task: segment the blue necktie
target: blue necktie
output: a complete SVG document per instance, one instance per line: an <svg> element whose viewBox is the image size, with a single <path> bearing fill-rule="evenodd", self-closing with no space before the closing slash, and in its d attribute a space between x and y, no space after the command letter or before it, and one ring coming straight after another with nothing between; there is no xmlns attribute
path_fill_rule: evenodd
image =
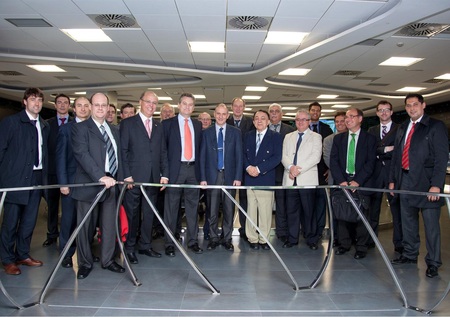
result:
<svg viewBox="0 0 450 317"><path fill-rule="evenodd" d="M222 170L224 167L224 154L223 149L224 151L223 133L223 128L221 128L219 129L218 140L218 146L217 144L218 152L218 170Z"/></svg>
<svg viewBox="0 0 450 317"><path fill-rule="evenodd" d="M107 153L109 161L109 172L113 177L116 175L117 169L117 165L116 158L113 146L111 141L103 125L100 126L102 133L102 134L107 146Z"/></svg>
<svg viewBox="0 0 450 317"><path fill-rule="evenodd" d="M298 139L296 145L296 149L293 162L293 165L297 165L297 155L300 145L302 141L302 137L304 133L300 133L299 131L298 135Z"/></svg>

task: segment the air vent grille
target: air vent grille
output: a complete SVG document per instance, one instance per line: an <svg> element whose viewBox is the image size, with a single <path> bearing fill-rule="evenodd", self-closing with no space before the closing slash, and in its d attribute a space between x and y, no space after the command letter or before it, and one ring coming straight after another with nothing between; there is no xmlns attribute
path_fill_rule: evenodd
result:
<svg viewBox="0 0 450 317"><path fill-rule="evenodd" d="M424 81L424 83L439 84L446 82L446 80L440 79L430 79L426 81Z"/></svg>
<svg viewBox="0 0 450 317"><path fill-rule="evenodd" d="M431 37L436 35L442 32L450 27L450 25L431 23L414 23L404 27L394 34L394 36L398 36L419 37Z"/></svg>
<svg viewBox="0 0 450 317"><path fill-rule="evenodd" d="M16 71L0 71L0 75L9 76L22 76L25 75L21 73Z"/></svg>
<svg viewBox="0 0 450 317"><path fill-rule="evenodd" d="M99 15L88 15L99 27L104 28L140 28L135 19L132 15L112 14L103 14Z"/></svg>
<svg viewBox="0 0 450 317"><path fill-rule="evenodd" d="M229 17L228 21L228 25L230 29L249 30L267 30L270 25L272 18L267 17L251 16L236 16L234 17Z"/></svg>
<svg viewBox="0 0 450 317"><path fill-rule="evenodd" d="M363 73L362 71L345 70L342 70L335 73L334 74L334 75L341 76L352 76L354 77L359 75Z"/></svg>

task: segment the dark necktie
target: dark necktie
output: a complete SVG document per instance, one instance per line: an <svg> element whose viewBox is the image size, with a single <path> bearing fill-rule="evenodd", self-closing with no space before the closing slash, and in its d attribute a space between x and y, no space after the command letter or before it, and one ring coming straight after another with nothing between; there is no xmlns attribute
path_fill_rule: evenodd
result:
<svg viewBox="0 0 450 317"><path fill-rule="evenodd" d="M297 165L297 156L300 145L302 141L302 137L304 133L300 133L299 131L298 135L298 139L296 145L296 149L293 162L293 165Z"/></svg>
<svg viewBox="0 0 450 317"><path fill-rule="evenodd" d="M383 140L386 135L387 133L387 126L383 125L382 128L382 138Z"/></svg>
<svg viewBox="0 0 450 317"><path fill-rule="evenodd" d="M406 170L409 170L409 152L411 139L415 129L415 123L413 123L411 128L409 132L405 143L404 146L402 154L402 168Z"/></svg>
<svg viewBox="0 0 450 317"><path fill-rule="evenodd" d="M109 161L109 172L113 177L116 175L117 169L117 163L115 154L113 146L111 141L103 125L100 126L102 133L102 134L107 146L107 153Z"/></svg>
<svg viewBox="0 0 450 317"><path fill-rule="evenodd" d="M235 120L234 123L235 121L235 126L238 127L240 127L240 121L242 120Z"/></svg>
<svg viewBox="0 0 450 317"><path fill-rule="evenodd" d="M280 124L275 124L273 125L272 126L272 130L276 132L279 132L279 128Z"/></svg>
<svg viewBox="0 0 450 317"><path fill-rule="evenodd" d="M66 118L64 117L62 118L60 118L60 119L61 124L59 125L64 125L66 120Z"/></svg>
<svg viewBox="0 0 450 317"><path fill-rule="evenodd" d="M34 165L35 167L39 166L39 140L37 124L37 120L31 120L31 121L35 127L36 142L35 143L35 152Z"/></svg>
<svg viewBox="0 0 450 317"><path fill-rule="evenodd" d="M224 167L224 151L223 132L223 128L221 128L219 129L218 140L218 170L222 170Z"/></svg>
<svg viewBox="0 0 450 317"><path fill-rule="evenodd" d="M318 129L317 124L312 124L313 130L312 128L313 132L318 132Z"/></svg>

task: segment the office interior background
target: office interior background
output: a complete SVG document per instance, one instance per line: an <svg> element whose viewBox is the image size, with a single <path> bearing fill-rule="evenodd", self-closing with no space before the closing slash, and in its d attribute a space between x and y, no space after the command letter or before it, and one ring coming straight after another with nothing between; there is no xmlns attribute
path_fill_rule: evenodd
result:
<svg viewBox="0 0 450 317"><path fill-rule="evenodd" d="M246 100L246 115L252 115L257 109L267 109L272 102L283 106L283 121L292 121L296 111L314 101L322 103L322 120L332 119L335 112L344 110L351 106L362 110L367 118L365 126L377 124L375 106L379 100L389 100L395 108L394 122L405 120L404 97L410 91L424 95L427 106L426 113L443 121L450 127L450 1L445 0L109 0L0 0L0 118L19 111L24 90L28 87L40 87L45 95L43 118L54 116L53 98L60 92L74 98L100 91L108 94L110 102L119 107L128 102L136 106L142 92L152 90L158 93L160 104L167 102L176 107L180 94L191 91L196 97L195 117L205 111L212 113L216 105L223 102L228 105L235 96ZM224 286L223 307L203 288L190 272L180 278L185 288L182 292L175 285L153 286L152 279L160 281L155 272L161 270L168 279L172 275L163 269L187 269L178 258L153 267L153 262L143 262L142 274L147 274L145 291L134 289L128 279L108 281L107 286L94 291L109 275L101 275L88 286L77 284L73 277L63 284L62 291L49 293L49 305L24 311L31 315L68 313L58 306L62 301L69 306L83 306L68 311L72 314L133 314L133 308L113 310L114 303L127 306L133 300L144 308L136 314L224 315L241 314L268 315L300 315L311 314L334 315L420 315L420 313L404 309L392 283L377 266L382 265L379 256L362 265L349 258L332 268L346 271L341 277L352 280L352 275L374 285L372 289L348 284L329 286L343 280L329 276L323 288L305 297L323 304L301 306L305 299L301 294L294 295L286 279L272 285L268 280L252 282L239 270L225 270L236 277L218 276ZM442 294L449 277L448 231L443 240L444 267L439 283L434 285L421 276L406 283L411 296L421 304L431 305L433 298L426 293ZM6 277L5 283L23 301L35 300L44 279L31 271L21 277L32 286L26 292L16 286L15 277ZM302 278L304 272L316 272L320 256L314 255L308 263L306 247L287 254L291 266L301 265L295 276ZM58 256L42 249L39 239L33 245L48 264L45 275ZM201 263L211 270L221 262L204 253ZM260 262L264 273L276 279L283 274L271 271L272 262ZM268 292L258 291L258 287L271 287L285 297L271 299ZM2 301L0 311L7 315L20 314ZM254 278L256 267L243 263L243 272ZM407 280L417 270L402 270L402 278ZM450 315L450 307L447 302L437 314ZM101 292L102 304L95 303L96 292ZM239 283L249 283L251 290L238 287ZM227 264L226 253L221 251L219 258ZM36 230L44 236L45 226L41 224ZM389 232L380 237L389 245ZM444 208L443 223L448 225L448 217ZM250 252L243 244L240 253ZM52 68L38 68L44 64ZM108 305L104 309L95 306Z"/></svg>

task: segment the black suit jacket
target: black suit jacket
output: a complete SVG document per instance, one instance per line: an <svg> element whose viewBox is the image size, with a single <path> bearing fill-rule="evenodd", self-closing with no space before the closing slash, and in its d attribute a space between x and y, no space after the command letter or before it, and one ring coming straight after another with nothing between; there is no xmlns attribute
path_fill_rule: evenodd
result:
<svg viewBox="0 0 450 317"><path fill-rule="evenodd" d="M139 114L121 121L120 128L122 167L124 178L132 176L135 182L155 183L159 183L161 176L168 178L167 153L166 145L164 141L164 133L162 124L157 120L153 118L152 121L151 138L149 138L143 122Z"/></svg>
<svg viewBox="0 0 450 317"><path fill-rule="evenodd" d="M48 174L51 175L55 175L57 174L56 165L56 154L57 142L58 134L60 127L58 124L57 116L55 116L47 120L47 124L48 123L50 128L50 132L48 140L48 157L49 161ZM73 118L69 116L68 119L68 122L64 123L67 124L73 120Z"/></svg>
<svg viewBox="0 0 450 317"><path fill-rule="evenodd" d="M252 130L256 130L255 129L252 118L244 115L241 119L240 126L239 124L239 128L241 131L242 137L244 137L246 133ZM227 119L226 123L231 125L234 126L235 124L233 116L232 115Z"/></svg>
<svg viewBox="0 0 450 317"><path fill-rule="evenodd" d="M409 154L410 178L413 183L410 190L424 192L428 192L430 187L435 186L440 188L442 193L445 182L446 172L449 152L448 141L448 132L447 128L443 122L432 118L425 114L420 122L416 123L416 127L411 139ZM410 120L406 120L398 129L396 137L389 182L395 184L395 189L399 189L402 177L402 168L401 164L403 148L405 143L406 133ZM436 208L444 204L444 199L434 202L429 202L426 196L411 195L409 198L411 206L415 206L419 208Z"/></svg>
<svg viewBox="0 0 450 317"><path fill-rule="evenodd" d="M74 183L77 164L73 154L71 138L72 125L77 124L75 120L72 120L68 123L63 125L59 129L57 137L56 156L56 172L58 184L70 184Z"/></svg>
<svg viewBox="0 0 450 317"><path fill-rule="evenodd" d="M376 154L376 137L361 129L356 147L355 160L355 174L353 178L361 187L372 187L371 177L375 168ZM349 181L349 177L346 171L347 156L349 132L346 132L335 135L333 140L333 144L330 157L330 170L334 180L334 184L339 185L340 183Z"/></svg>
<svg viewBox="0 0 450 317"><path fill-rule="evenodd" d="M106 155L106 143L99 129L92 118L88 119L72 126L72 133L71 133L73 153L77 163L77 169L75 179L75 183L79 184L88 183L98 183L100 178L106 176L105 167ZM84 187L74 187L72 193L72 197L77 200L84 201L92 201L100 190L99 186L86 186ZM123 180L123 176L121 164L120 139L118 128L106 122L103 124L108 124L114 138L111 142L116 142L117 147L118 165L118 174L116 179ZM106 195L104 195L101 201L103 201Z"/></svg>
<svg viewBox="0 0 450 317"><path fill-rule="evenodd" d="M382 140L380 134L381 129L381 125L374 126L369 128L368 132L376 137L377 145L376 153L377 157L374 174L374 179L373 186L376 188L384 188L388 185L391 162L393 151L385 153L385 147L394 145L396 135L399 125L393 122L392 122L390 131L389 131Z"/></svg>
<svg viewBox="0 0 450 317"><path fill-rule="evenodd" d="M167 148L169 176L169 183L173 184L177 180L181 164L181 154L182 149L181 138L181 134L178 122L178 115L172 118L162 121L166 146ZM195 145L194 152L195 150L195 161L196 159L195 169L197 180L200 181L200 164L196 161L199 160L200 154L200 147L202 135L202 129L201 122L197 120L194 120L191 118L194 129Z"/></svg>
<svg viewBox="0 0 450 317"><path fill-rule="evenodd" d="M35 125L31 122L24 109L21 112L7 117L0 121L0 188L21 187L25 187L32 186L32 176L35 157L35 150L37 142ZM42 152L43 178L44 185L46 183L46 176L48 164L47 144L49 133L49 125L39 116L43 141ZM27 205L29 197L28 192L19 191L17 192L11 192L6 195L5 201L9 203L22 204Z"/></svg>

